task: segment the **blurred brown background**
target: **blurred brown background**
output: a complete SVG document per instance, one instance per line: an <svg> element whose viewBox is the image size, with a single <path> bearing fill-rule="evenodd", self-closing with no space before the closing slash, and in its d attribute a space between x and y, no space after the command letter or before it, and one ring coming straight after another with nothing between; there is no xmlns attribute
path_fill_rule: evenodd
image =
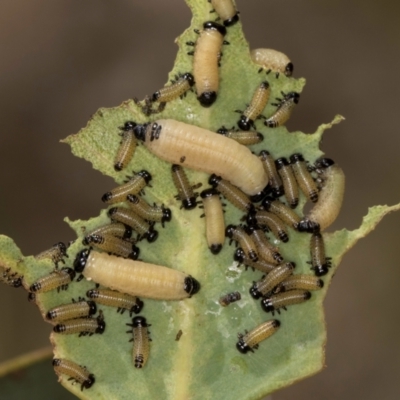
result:
<svg viewBox="0 0 400 400"><path fill-rule="evenodd" d="M72 156L68 146L59 143L60 139L78 131L98 108L115 106L134 96L141 98L164 85L175 58L176 46L173 40L189 25L190 13L183 0L112 1L88 0L81 2L70 0L1 0L0 9L0 233L12 236L25 254L35 254L57 242L73 239L73 233L63 221L63 216L86 219L97 214L102 205L99 197L113 184L112 180L91 169L88 163ZM306 77L308 81L300 102L289 124L289 129L313 132L320 123L329 122L337 112L347 117L345 122L326 133L322 149L344 168L347 178L347 189L342 213L334 227L357 228L368 207L377 204L393 204L400 201L400 134L399 130L400 56L400 2L392 0L285 0L251 1L237 0L245 32L252 48L269 46L289 54L295 66L295 77ZM400 353L399 258L400 213L385 219L369 237L363 240L345 257L330 289L326 302L328 333L326 369L318 375L273 395L274 400L322 398L327 399L398 399L400 392ZM2 320L0 334L0 362L28 351L48 344L49 326L44 323L23 292L1 285Z"/></svg>

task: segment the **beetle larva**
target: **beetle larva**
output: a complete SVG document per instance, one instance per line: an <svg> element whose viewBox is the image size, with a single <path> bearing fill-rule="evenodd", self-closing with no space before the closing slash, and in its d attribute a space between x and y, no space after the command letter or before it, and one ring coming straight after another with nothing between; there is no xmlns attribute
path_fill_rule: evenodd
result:
<svg viewBox="0 0 400 400"><path fill-rule="evenodd" d="M87 243L96 248L121 257L128 258L135 260L138 259L140 253L140 249L136 246L132 242L124 240L121 238L110 235L103 235L93 234L86 237Z"/></svg>
<svg viewBox="0 0 400 400"><path fill-rule="evenodd" d="M261 133L254 131L241 131L229 130L223 127L216 132L235 141L243 145L248 146L253 145L259 143L263 141L264 137Z"/></svg>
<svg viewBox="0 0 400 400"><path fill-rule="evenodd" d="M88 335L91 336L95 333L99 334L103 334L105 330L106 324L101 310L97 318L88 317L90 318L79 318L65 321L54 326L53 331L60 334L72 334L79 333L79 337Z"/></svg>
<svg viewBox="0 0 400 400"><path fill-rule="evenodd" d="M285 54L275 50L271 49L260 48L258 49L253 49L250 54L253 62L261 66L266 69L268 74L271 71L276 72L279 77L279 72L287 76L292 76L294 67L292 62L290 60Z"/></svg>
<svg viewBox="0 0 400 400"><path fill-rule="evenodd" d="M241 190L219 176L212 174L209 179L209 184L211 185L219 192L234 206L240 210L246 213L254 209L254 205L248 196Z"/></svg>
<svg viewBox="0 0 400 400"><path fill-rule="evenodd" d="M88 279L100 284L130 295L163 300L180 300L191 296L200 290L200 283L192 277L180 271L162 266L117 257L85 249L79 252L74 263L75 270L80 273Z"/></svg>
<svg viewBox="0 0 400 400"><path fill-rule="evenodd" d="M272 232L275 237L285 243L288 242L289 238L285 223L280 218L272 213L267 211L260 211L256 212L252 212L248 214L247 219L247 223L251 226L256 226L265 227Z"/></svg>
<svg viewBox="0 0 400 400"><path fill-rule="evenodd" d="M221 48L224 42L224 37L226 33L226 28L216 22L208 21L203 24L203 29L200 33L196 43L188 42L189 45L195 45L195 51L188 54L194 54L193 67L193 73L195 82L197 97L200 103L204 107L210 107L216 100L219 87L219 62L221 55Z"/></svg>
<svg viewBox="0 0 400 400"><path fill-rule="evenodd" d="M301 190L310 201L314 203L318 201L318 191L317 186L313 178L307 168L307 165L302 155L297 153L290 156L290 161L295 178Z"/></svg>
<svg viewBox="0 0 400 400"><path fill-rule="evenodd" d="M255 244L253 240L247 232L241 226L228 225L225 231L225 235L231 239L237 242L239 246L244 252L247 257L254 261L258 261L258 256Z"/></svg>
<svg viewBox="0 0 400 400"><path fill-rule="evenodd" d="M207 130L196 126L173 120L166 119L136 126L135 133L138 139L143 141L145 146L154 154L160 158L173 164L179 164L182 157L186 157L184 162L186 167L212 174L213 173L229 181L249 195L255 195L262 191L268 183L268 178L261 161L249 149L230 139Z"/></svg>
<svg viewBox="0 0 400 400"><path fill-rule="evenodd" d="M113 204L125 201L128 194L137 194L141 193L144 187L149 184L152 177L148 171L142 170L131 177L125 184L121 185L106 193L102 197L102 201L108 204Z"/></svg>
<svg viewBox="0 0 400 400"><path fill-rule="evenodd" d="M318 290L324 287L324 283L321 279L311 275L303 274L296 274L290 276L280 283L278 287L279 291L287 291L300 289L301 290Z"/></svg>
<svg viewBox="0 0 400 400"><path fill-rule="evenodd" d="M79 301L61 305L53 308L49 310L46 314L46 319L52 322L57 322L69 320L77 318L89 317L95 314L97 310L96 304L92 301L85 301L84 299L80 299Z"/></svg>
<svg viewBox="0 0 400 400"><path fill-rule="evenodd" d="M240 293L236 291L236 292L229 293L221 297L220 296L219 302L221 306L225 307L231 304L232 303L237 301L241 299L241 297Z"/></svg>
<svg viewBox="0 0 400 400"><path fill-rule="evenodd" d="M239 19L239 13L236 9L235 5L233 4L232 0L208 0L212 5L215 11L218 15L220 19L222 19L224 26L228 27L234 25Z"/></svg>
<svg viewBox="0 0 400 400"><path fill-rule="evenodd" d="M238 341L236 346L239 351L244 354L249 351L254 352L253 349L257 349L260 342L266 339L276 332L279 328L280 324L279 320L270 320L265 322L249 332L247 332L243 335L244 334L238 334Z"/></svg>
<svg viewBox="0 0 400 400"><path fill-rule="evenodd" d="M241 248L237 248L234 254L234 260L238 262L240 266L240 264L244 264L246 266L246 270L249 267L259 270L265 273L269 273L270 272L275 268L276 268L276 264L269 262L266 261L262 259L258 259L257 261L253 261L248 257L246 256L244 252Z"/></svg>
<svg viewBox="0 0 400 400"><path fill-rule="evenodd" d="M138 314L143 309L144 304L138 297L129 295L124 293L107 289L92 289L87 291L87 296L92 299L96 303L111 307L117 308L117 312L123 313L127 309L132 317L132 313Z"/></svg>
<svg viewBox="0 0 400 400"><path fill-rule="evenodd" d="M310 242L311 264L311 268L314 272L316 276L321 276L326 275L329 271L330 266L331 268L331 263L330 258L325 257L325 246L324 242L323 237L319 232L315 232L311 235Z"/></svg>
<svg viewBox="0 0 400 400"><path fill-rule="evenodd" d="M319 193L319 200L314 206L303 220L299 223L299 230L309 232L322 231L329 227L336 219L340 211L343 200L345 185L345 176L342 169L334 163L331 159L324 158L317 161L316 164L317 168L322 171L321 175L323 180L323 185L321 190Z"/></svg>
<svg viewBox="0 0 400 400"><path fill-rule="evenodd" d="M297 182L295 178L294 173L289 163L286 158L283 157L276 160L275 163L279 174L282 179L284 190L285 196L287 200L288 204L291 208L296 208L298 204L299 198L299 190Z"/></svg>
<svg viewBox="0 0 400 400"><path fill-rule="evenodd" d="M94 375L87 371L86 367L80 366L72 361L64 359L53 359L52 363L55 371L57 375L65 374L70 377L69 380L73 380L81 384L81 390L83 391L84 388L88 389L95 383L95 379Z"/></svg>
<svg viewBox="0 0 400 400"><path fill-rule="evenodd" d="M51 248L40 253L34 257L38 260L47 259L47 258L51 259L54 263L56 268L58 268L58 263L61 262L65 264L64 257L68 257L67 252L66 254L67 247L63 242L59 242L55 244L51 247Z"/></svg>
<svg viewBox="0 0 400 400"><path fill-rule="evenodd" d="M148 221L156 222L160 222L164 228L164 222L169 222L171 219L171 211L169 208L165 208L164 205L160 206L150 206L145 200L140 197L136 195L130 194L127 196L128 204L133 211L141 217Z"/></svg>
<svg viewBox="0 0 400 400"><path fill-rule="evenodd" d="M56 270L49 274L41 278L36 281L31 285L29 291L37 293L41 293L56 289L61 290L59 289L65 290L68 288L68 284L75 278L75 271L70 268L63 268L60 270Z"/></svg>
<svg viewBox="0 0 400 400"><path fill-rule="evenodd" d="M295 267L295 263L289 262L284 264L280 265L275 268L259 281L258 282L254 282L249 292L254 299L258 299L267 295L281 282L285 279L291 275Z"/></svg>
<svg viewBox="0 0 400 400"><path fill-rule="evenodd" d="M280 101L274 114L270 117L265 120L264 123L267 127L275 128L284 125L290 117L295 105L298 104L300 96L298 92L291 92L286 94L283 93L283 99L279 99Z"/></svg>
<svg viewBox="0 0 400 400"><path fill-rule="evenodd" d="M134 154L137 144L136 138L133 133L133 126L129 121L124 124L124 127L120 127L121 131L120 136L122 137L119 148L116 155L114 165L114 169L117 171L122 171L131 160Z"/></svg>
<svg viewBox="0 0 400 400"><path fill-rule="evenodd" d="M239 128L245 131L249 131L251 127L255 127L254 122L256 118L258 118L263 111L268 101L270 93L270 86L268 82L264 81L257 88L254 93L250 103L247 108L243 112L238 122ZM242 112L240 111L237 110L237 112Z"/></svg>
<svg viewBox="0 0 400 400"><path fill-rule="evenodd" d="M205 220L206 218L206 236L209 249L214 254L218 254L221 250L225 240L225 224L221 200L220 201L219 193L214 189L206 189L200 194L203 201Z"/></svg>
<svg viewBox="0 0 400 400"><path fill-rule="evenodd" d="M178 191L178 195L174 196L178 199L182 201L182 206L180 207L187 210L194 209L198 204L196 200L198 193L193 191L193 189L199 187L199 185L191 185L189 181L183 168L180 165L174 164L171 167L171 171L174 185Z"/></svg>
<svg viewBox="0 0 400 400"><path fill-rule="evenodd" d="M292 209L283 203L279 199L275 199L270 197L266 197L262 202L262 206L265 210L270 212L274 214L278 217L287 225L293 228L293 229L297 229L298 225L300 222L300 216Z"/></svg>
<svg viewBox="0 0 400 400"><path fill-rule="evenodd" d="M11 268L5 268L4 266L0 265L0 282L2 282L6 284L15 288L17 288L21 286L23 277L18 275L17 273L11 273Z"/></svg>
<svg viewBox="0 0 400 400"><path fill-rule="evenodd" d="M286 310L286 306L294 305L295 304L299 304L311 298L311 292L304 290L290 290L292 291L278 293L270 296L261 300L261 304L262 308L265 312L270 312L274 315L275 311L280 313L280 307Z"/></svg>
<svg viewBox="0 0 400 400"><path fill-rule="evenodd" d="M132 327L132 331L127 331L128 333L132 333L133 337L131 340L134 344L133 349L133 360L135 368L143 368L147 361L149 356L151 338L150 340L148 328L151 325L147 323L146 318L141 316L137 316L132 319L132 324L125 324Z"/></svg>
<svg viewBox="0 0 400 400"><path fill-rule="evenodd" d="M105 225L98 228L86 235L82 242L85 245L89 245L91 241L93 236L97 235L102 236L113 236L121 238L126 239L130 238L132 234L132 228L128 226L121 223L114 223L109 224Z"/></svg>
<svg viewBox="0 0 400 400"><path fill-rule="evenodd" d="M259 155L259 159L262 161L263 165L268 177L269 181L269 185L272 191L272 195L275 197L279 197L284 194L284 190L282 180L276 169L275 161L267 150L262 150Z"/></svg>

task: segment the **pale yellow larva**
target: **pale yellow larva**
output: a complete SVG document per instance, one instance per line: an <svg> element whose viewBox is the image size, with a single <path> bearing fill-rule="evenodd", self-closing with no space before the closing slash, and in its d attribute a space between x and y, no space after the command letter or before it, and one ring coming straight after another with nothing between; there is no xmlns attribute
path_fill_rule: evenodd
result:
<svg viewBox="0 0 400 400"><path fill-rule="evenodd" d="M83 391L84 388L89 388L95 383L95 379L94 375L89 372L86 368L79 365L70 360L62 359L53 359L52 363L55 371L57 375L66 375L70 377L68 380L73 380L81 384L81 390Z"/></svg>
<svg viewBox="0 0 400 400"><path fill-rule="evenodd" d="M277 73L281 73L287 76L291 76L293 72L293 65L289 58L285 54L275 50L271 49L260 48L258 49L253 49L250 54L253 62L261 66L269 71L272 71Z"/></svg>
<svg viewBox="0 0 400 400"><path fill-rule="evenodd" d="M162 300L179 300L187 298L196 293L200 290L200 283L192 277L180 271L162 266L122 258L86 249L78 253L74 263L75 271L81 273L84 277L97 283L130 295Z"/></svg>
<svg viewBox="0 0 400 400"><path fill-rule="evenodd" d="M220 176L241 189L248 195L255 195L262 191L268 183L268 177L262 165L262 161L247 148L232 140L223 136L199 127L170 119L161 119L148 124L136 125L135 134L138 139L143 141L145 146L154 154L160 158L173 164L182 164L186 167Z"/></svg>
<svg viewBox="0 0 400 400"><path fill-rule="evenodd" d="M141 316L137 316L132 319L132 324L126 324L132 328L132 330L127 332L132 332L133 337L132 340L134 342L133 351L133 361L135 368L143 368L145 365L148 359L150 351L150 340L148 328L151 325L147 323L146 318Z"/></svg>
<svg viewBox="0 0 400 400"><path fill-rule="evenodd" d="M239 19L239 13L236 9L235 5L234 5L232 0L207 0L210 1L215 11L218 15L220 19L222 19L224 26L231 26L235 24Z"/></svg>
<svg viewBox="0 0 400 400"><path fill-rule="evenodd" d="M193 72L195 83L197 97L201 105L205 107L211 106L216 100L219 87L219 62L221 55L221 49L226 31L225 27L215 22L208 21L203 24L203 29L200 33L195 45L193 65ZM193 44L191 41L187 44Z"/></svg>
<svg viewBox="0 0 400 400"><path fill-rule="evenodd" d="M322 170L323 187L319 193L319 200L302 221L300 221L298 229L301 231L313 232L318 231L323 231L331 225L336 219L340 211L343 201L345 186L345 176L342 169L333 162L335 161L325 158L316 162L317 169Z"/></svg>

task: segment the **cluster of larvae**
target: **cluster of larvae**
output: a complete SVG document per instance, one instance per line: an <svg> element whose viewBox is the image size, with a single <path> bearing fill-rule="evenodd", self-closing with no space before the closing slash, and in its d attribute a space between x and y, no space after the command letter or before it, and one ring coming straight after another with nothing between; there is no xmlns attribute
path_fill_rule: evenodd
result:
<svg viewBox="0 0 400 400"><path fill-rule="evenodd" d="M284 93L277 99L275 112L266 118L262 114L270 99L271 90L269 82L264 80L256 87L248 107L239 112L238 129L221 127L217 132L171 119L152 119L153 115L161 112L170 103L194 90L201 107L211 107L218 99L221 48L226 42L227 29L239 20L239 14L231 0L210 0L218 21L205 21L196 41L186 43L193 46L193 71L180 74L167 86L137 103L150 121L142 124L126 120L120 129L121 141L114 163L115 171L123 171L134 156L136 145L141 142L152 154L171 164L171 178L177 190L176 197L184 210L194 210L199 203L194 189L199 186L190 184L185 173L186 168L208 173L210 186L200 193L205 219L205 232L209 249L215 256L221 251L226 237L238 244L233 257L238 263L261 271L264 275L248 289L253 299L261 299L261 307L266 312L279 313L288 306L301 303L309 299L312 291L324 287L321 277L329 273L330 259L326 257L322 232L331 225L340 211L344 190L344 176L342 171L331 159L323 158L309 164L299 152L276 159L268 150L262 150L257 156L246 147L263 141L263 135L255 130L255 121L261 118L266 128L276 128L286 123L300 97L297 92ZM88 300L81 298L69 304L62 304L46 312L45 319L54 325L55 334L101 335L107 328L102 311L96 316L97 304L117 308L117 312L128 310L131 316L142 311L144 298L160 300L183 300L197 293L201 287L199 281L190 275L168 267L139 261L140 248L136 245L144 238L150 243L158 239L158 232L154 227L157 222L163 226L173 218L171 210L161 205L149 205L141 195L152 179L150 172L143 170L130 177L126 182L103 195L102 202L113 206L107 211L111 222L87 234L83 241L84 248L75 256L73 267L57 268L67 256L67 246L60 242L36 258L51 258L56 267L54 271L29 285L29 298L34 301L36 294L57 290L66 290L77 274L96 283L96 287L87 291ZM284 258L265 232L269 232L278 241L286 243L290 240L290 229L310 235L311 274L294 274L295 263ZM256 49L251 52L251 59L269 74L292 76L293 65L285 55L270 49ZM146 364L150 350L148 324L145 317L136 315L129 326L134 344L133 365L140 369ZM277 331L281 324L278 319L269 319L244 334L240 334L236 346L241 353L253 352L261 342ZM57 375L67 375L83 389L91 387L95 381L94 374L70 360L54 358L53 365ZM241 223L225 226L222 196L243 213ZM3 267L0 277L3 282L15 287L21 286L23 278ZM314 205L306 215L299 215L296 211L301 191ZM223 308L242 298L240 292L231 292L218 299Z"/></svg>

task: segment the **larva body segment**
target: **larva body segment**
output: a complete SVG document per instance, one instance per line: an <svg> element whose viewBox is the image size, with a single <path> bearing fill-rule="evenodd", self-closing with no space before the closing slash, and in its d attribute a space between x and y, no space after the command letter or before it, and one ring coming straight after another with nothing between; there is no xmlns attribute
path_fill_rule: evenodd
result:
<svg viewBox="0 0 400 400"><path fill-rule="evenodd" d="M329 268L331 267L331 263L330 259L325 256L325 245L324 240L322 234L318 232L314 232L311 236L310 241L311 267L317 277L325 275L329 272Z"/></svg>
<svg viewBox="0 0 400 400"><path fill-rule="evenodd" d="M124 240L121 238L110 235L103 235L93 234L86 237L87 243L91 245L96 248L121 257L128 258L135 260L139 257L140 249L131 242Z"/></svg>
<svg viewBox="0 0 400 400"><path fill-rule="evenodd" d="M296 208L298 204L299 198L299 190L297 182L295 178L294 173L289 163L286 158L282 157L275 161L278 172L282 180L284 189L285 196L287 200L289 207Z"/></svg>
<svg viewBox="0 0 400 400"><path fill-rule="evenodd" d="M80 318L69 320L64 321L54 326L53 331L59 334L72 334L79 333L79 336L93 335L94 333L99 334L103 334L105 330L106 324L104 320L103 315L100 310L100 313L96 319L91 317L87 318Z"/></svg>
<svg viewBox="0 0 400 400"><path fill-rule="evenodd" d="M229 181L249 195L256 195L265 188L268 182L268 178L261 161L249 149L230 139L199 127L173 120L165 119L142 125L137 125L134 132L137 136L151 152L160 158L173 164L180 164L182 157L185 157L184 165L189 168L220 176Z"/></svg>
<svg viewBox="0 0 400 400"><path fill-rule="evenodd" d="M244 251L240 248L237 248L234 255L234 260L238 262L239 264L243 264L247 267L252 267L250 268L256 269L265 273L269 273L270 272L275 268L276 268L276 264L274 263L268 262L262 259L259 259L256 261L251 260L250 258L245 255Z"/></svg>
<svg viewBox="0 0 400 400"><path fill-rule="evenodd" d="M290 117L293 110L296 104L298 104L300 95L296 92L291 92L284 95L277 107L275 113L270 117L265 120L264 123L267 127L273 128L281 126L285 124Z"/></svg>
<svg viewBox="0 0 400 400"><path fill-rule="evenodd" d="M258 256L255 244L251 236L247 233L245 229L240 226L228 225L225 231L225 235L232 240L236 241L238 245L244 252L247 257L254 261L258 261Z"/></svg>
<svg viewBox="0 0 400 400"><path fill-rule="evenodd" d="M117 257L94 251L82 250L77 256L74 264L76 272L81 272L87 279L92 280L97 283L130 295L162 300L179 300L187 298L196 293L200 290L200 283L192 277L180 271L162 266Z"/></svg>
<svg viewBox="0 0 400 400"><path fill-rule="evenodd" d="M293 72L293 65L289 58L283 53L272 49L259 48L251 50L250 54L253 62L261 66L266 69L274 72L281 73L287 76L292 76Z"/></svg>
<svg viewBox="0 0 400 400"><path fill-rule="evenodd" d="M345 176L343 170L330 159L321 159L320 164L326 163L320 166L322 170L321 178L323 179L323 185L321 190L319 193L319 200L310 211L306 217L299 223L299 230L310 232L317 230L323 231L331 225L336 219L340 211L343 201L345 186Z"/></svg>
<svg viewBox="0 0 400 400"><path fill-rule="evenodd" d="M241 131L229 130L225 128L221 128L216 132L235 141L243 145L248 146L253 145L259 143L263 141L264 137L261 133L254 131Z"/></svg>
<svg viewBox="0 0 400 400"><path fill-rule="evenodd" d="M30 287L30 292L41 293L46 292L55 289L61 290L60 289L66 290L69 284L75 277L75 271L70 268L63 268L60 270L56 270L49 274L39 279L33 283Z"/></svg>
<svg viewBox="0 0 400 400"><path fill-rule="evenodd" d="M81 390L83 391L84 388L89 388L95 383L95 379L94 375L89 372L86 368L79 365L70 360L62 359L53 359L52 363L54 370L57 375L63 374L69 376L73 380L81 384Z"/></svg>
<svg viewBox="0 0 400 400"><path fill-rule="evenodd" d="M292 209L277 199L269 198L271 197L267 197L263 200L262 205L265 210L270 212L274 214L278 217L287 225L293 228L293 229L297 229L298 225L300 221L300 216Z"/></svg>
<svg viewBox="0 0 400 400"><path fill-rule="evenodd" d="M279 291L302 290L318 290L324 287L324 282L319 278L311 275L303 274L296 274L290 276L280 283L279 287Z"/></svg>
<svg viewBox="0 0 400 400"><path fill-rule="evenodd" d="M175 82L170 85L166 86L159 90L154 93L151 97L151 102L157 102L164 103L169 102L185 94L194 84L194 79L192 73L185 73L185 74L178 76Z"/></svg>
<svg viewBox="0 0 400 400"><path fill-rule="evenodd" d="M249 351L254 352L253 349L257 349L260 342L266 339L276 332L279 328L280 324L279 320L270 320L263 323L245 334L238 334L239 339L236 346L239 352L244 354Z"/></svg>
<svg viewBox="0 0 400 400"><path fill-rule="evenodd" d="M290 290L292 291L278 293L270 296L261 300L261 305L262 309L266 312L270 312L274 315L275 311L280 313L280 307L286 310L286 306L303 303L304 302L311 298L311 292L304 290Z"/></svg>
<svg viewBox="0 0 400 400"><path fill-rule="evenodd" d="M150 206L145 200L138 196L129 194L127 197L129 207L137 214L141 217L148 221L157 222L161 222L164 227L164 222L167 222L171 220L171 210L163 206Z"/></svg>
<svg viewBox="0 0 400 400"><path fill-rule="evenodd" d="M171 171L174 185L178 191L178 195L175 197L182 201L182 206L180 207L187 210L194 209L197 205L196 197L197 199L198 194L193 191L194 186L190 183L184 170L180 165L174 164L171 167Z"/></svg>
<svg viewBox="0 0 400 400"><path fill-rule="evenodd" d="M251 236L256 246L259 257L269 263L277 265L283 262L283 258L276 247L271 243L270 243L263 230L258 228L255 226L248 226L247 231Z"/></svg>
<svg viewBox="0 0 400 400"><path fill-rule="evenodd" d="M219 87L219 62L221 54L221 49L226 32L226 28L215 22L209 22L211 21L203 23L203 28L196 42L195 47L193 65L193 72L198 100L202 106L207 107L211 106L216 100Z"/></svg>
<svg viewBox="0 0 400 400"><path fill-rule="evenodd" d="M247 217L247 221L250 226L256 226L265 227L272 232L275 237L285 243L289 241L289 238L286 226L280 218L274 214L268 211L259 211L255 213L253 212L249 213Z"/></svg>
<svg viewBox="0 0 400 400"><path fill-rule="evenodd" d="M239 19L239 14L232 0L209 0L217 14L222 19L224 26L228 27L234 25Z"/></svg>
<svg viewBox="0 0 400 400"><path fill-rule="evenodd" d="M262 150L259 155L259 157L263 164L263 166L267 174L269 181L269 185L272 190L272 195L275 197L281 197L284 193L283 183L281 178L276 169L275 161L271 155L267 150Z"/></svg>
<svg viewBox="0 0 400 400"><path fill-rule="evenodd" d="M85 237L82 242L85 245L89 245L92 240L92 237L97 235L102 236L114 236L120 238L127 239L131 237L132 233L132 228L121 223L112 223L107 225L102 226L92 231L87 235Z"/></svg>
<svg viewBox="0 0 400 400"><path fill-rule="evenodd" d="M221 200L220 201L219 193L214 189L208 189L201 192L201 197L203 202L205 218L206 222L206 235L208 246L210 250L213 254L218 254L222 248L225 240L225 224Z"/></svg>

